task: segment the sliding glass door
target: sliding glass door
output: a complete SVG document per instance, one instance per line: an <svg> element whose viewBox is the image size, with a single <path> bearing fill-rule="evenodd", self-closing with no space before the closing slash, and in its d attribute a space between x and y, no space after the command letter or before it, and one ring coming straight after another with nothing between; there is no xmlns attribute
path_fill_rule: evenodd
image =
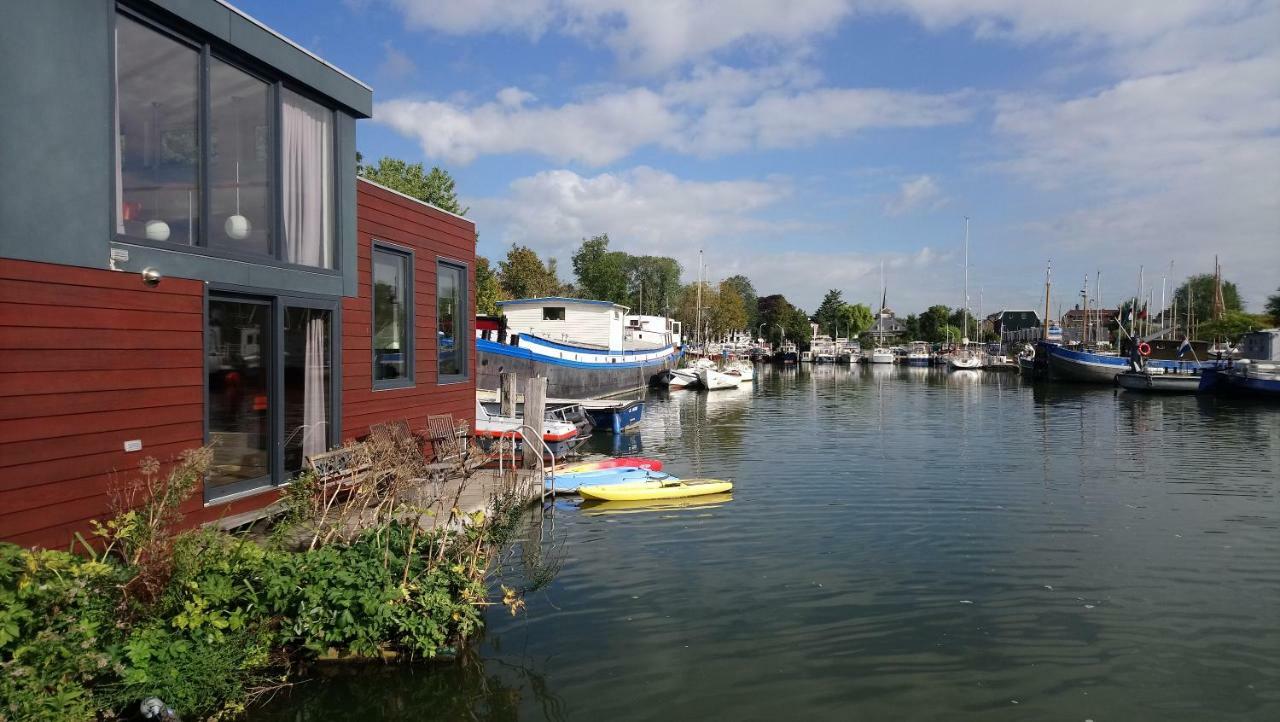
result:
<svg viewBox="0 0 1280 722"><path fill-rule="evenodd" d="M284 483L302 469L305 456L326 451L337 439L334 366L337 345L333 337L337 302L281 297L258 297L212 294L208 303L206 338L207 439L214 449L214 464L206 480L205 495L207 501Z"/></svg>

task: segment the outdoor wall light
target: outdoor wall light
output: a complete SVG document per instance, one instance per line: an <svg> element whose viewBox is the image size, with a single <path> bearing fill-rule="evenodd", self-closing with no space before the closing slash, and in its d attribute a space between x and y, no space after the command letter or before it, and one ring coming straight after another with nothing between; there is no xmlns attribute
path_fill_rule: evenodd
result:
<svg viewBox="0 0 1280 722"><path fill-rule="evenodd" d="M161 281L163 276L159 270L153 267L148 267L143 270L141 274L143 282L148 286L153 287L157 286Z"/></svg>

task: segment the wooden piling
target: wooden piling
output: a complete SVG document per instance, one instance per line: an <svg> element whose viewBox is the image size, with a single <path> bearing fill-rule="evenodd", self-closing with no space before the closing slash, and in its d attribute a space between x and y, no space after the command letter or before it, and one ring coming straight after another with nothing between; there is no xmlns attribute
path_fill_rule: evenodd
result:
<svg viewBox="0 0 1280 722"><path fill-rule="evenodd" d="M517 374L513 372L504 372L500 374L500 396L501 408L500 415L504 417L514 417L516 414L517 380Z"/></svg>
<svg viewBox="0 0 1280 722"><path fill-rule="evenodd" d="M534 377L528 379L524 399L523 422L533 430L525 432L532 443L525 442L523 451L524 467L530 469L535 469L540 467L539 459L543 454L542 440L544 432L544 425L547 381L546 377Z"/></svg>

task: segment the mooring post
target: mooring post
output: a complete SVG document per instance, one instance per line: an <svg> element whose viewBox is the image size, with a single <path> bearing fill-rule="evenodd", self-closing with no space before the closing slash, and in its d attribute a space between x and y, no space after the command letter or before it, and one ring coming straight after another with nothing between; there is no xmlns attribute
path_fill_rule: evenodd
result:
<svg viewBox="0 0 1280 722"><path fill-rule="evenodd" d="M544 423L547 381L545 377L528 378L524 399L523 423L533 430L525 432L530 435L529 443L524 444L523 456L525 469L540 469L540 460L543 454L543 450L541 441L544 433Z"/></svg>
<svg viewBox="0 0 1280 722"><path fill-rule="evenodd" d="M500 376L500 398L501 406L500 415L504 417L514 417L516 408L517 386L517 374L514 372L503 372Z"/></svg>

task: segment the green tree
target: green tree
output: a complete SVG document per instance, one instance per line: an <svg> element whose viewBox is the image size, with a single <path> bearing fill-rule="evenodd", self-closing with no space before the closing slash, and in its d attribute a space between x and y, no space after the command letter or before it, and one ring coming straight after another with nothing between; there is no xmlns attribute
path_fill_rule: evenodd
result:
<svg viewBox="0 0 1280 722"><path fill-rule="evenodd" d="M1270 316L1272 324L1280 325L1280 289L1278 289L1275 295L1269 296L1265 307L1266 311Z"/></svg>
<svg viewBox="0 0 1280 722"><path fill-rule="evenodd" d="M722 283L722 287L726 284L734 289L742 300L747 315L746 328L751 329L754 336L760 322L758 315L758 294L749 278L740 274L729 277Z"/></svg>
<svg viewBox="0 0 1280 722"><path fill-rule="evenodd" d="M475 277L477 313L490 315L499 313L498 301L502 299L502 288L497 276L494 272L489 261L486 257L477 255Z"/></svg>
<svg viewBox="0 0 1280 722"><path fill-rule="evenodd" d="M684 338L689 341L697 340L708 333L711 320L711 309L715 306L717 293L713 286L704 282L701 285L701 315L698 311L699 284L695 282L684 286L680 291L673 318L682 323L682 330ZM700 321L702 325L702 332L700 335L698 327Z"/></svg>
<svg viewBox="0 0 1280 722"><path fill-rule="evenodd" d="M814 320L819 326L820 332L831 336L836 336L837 327L840 323L843 309L846 304L842 301L842 291L835 289L830 289L825 295L814 315Z"/></svg>
<svg viewBox="0 0 1280 722"><path fill-rule="evenodd" d="M525 246L512 244L504 260L500 261L498 277L502 292L509 299L518 299L559 295L563 288L558 278L555 259L550 259L544 264L535 251Z"/></svg>
<svg viewBox="0 0 1280 722"><path fill-rule="evenodd" d="M907 339L914 340L922 340L920 331L921 329L919 317L915 314L910 314L903 320L904 328L904 333Z"/></svg>
<svg viewBox="0 0 1280 722"><path fill-rule="evenodd" d="M1220 339L1235 344L1246 333L1266 328L1270 324L1270 319L1267 315L1259 314L1251 314L1241 311L1227 311L1219 321L1207 321L1202 324L1197 323L1197 336L1202 340Z"/></svg>
<svg viewBox="0 0 1280 722"><path fill-rule="evenodd" d="M680 277L682 270L680 264L673 258L657 256L629 256L625 257L630 294L628 304L638 313L647 313L657 315L669 313L678 302L681 291Z"/></svg>
<svg viewBox="0 0 1280 722"><path fill-rule="evenodd" d="M1178 310L1179 319L1185 323L1188 306L1188 294L1190 294L1191 306L1197 327L1202 323L1211 321L1214 296L1214 274L1200 274L1189 277L1173 294ZM1222 289L1225 311L1244 311L1236 284L1223 280ZM1146 301L1140 301L1139 307Z"/></svg>
<svg viewBox="0 0 1280 722"><path fill-rule="evenodd" d="M573 270L577 280L577 290L583 297L598 300L604 300L620 304L627 304L629 300L628 256L624 253L609 251L609 239L606 233L584 240L572 257Z"/></svg>
<svg viewBox="0 0 1280 722"><path fill-rule="evenodd" d="M945 340L945 335L951 313L950 308L944 305L933 305L919 316L919 332L921 341L940 342Z"/></svg>
<svg viewBox="0 0 1280 722"><path fill-rule="evenodd" d="M766 324L763 330L764 337L772 343L778 343L782 335L779 326L785 331L786 339L796 343L799 348L806 348L809 344L811 333L808 315L801 309L794 306L781 294L775 294L759 298L757 303L759 323Z"/></svg>
<svg viewBox="0 0 1280 722"><path fill-rule="evenodd" d="M875 317L869 306L859 303L857 304L845 304L841 311L841 320L839 326L840 335L847 338L855 338L868 329L875 323Z"/></svg>
<svg viewBox="0 0 1280 722"><path fill-rule="evenodd" d="M723 281L716 292L714 303L711 307L711 320L713 333L717 335L724 335L744 330L748 321L748 317L744 303L735 286Z"/></svg>
<svg viewBox="0 0 1280 722"><path fill-rule="evenodd" d="M357 174L379 184L431 204L446 211L464 216L469 209L461 206L456 193L454 180L448 171L434 166L427 172L422 163L410 164L402 160L384 156L376 165L364 165L362 156L357 154Z"/></svg>

